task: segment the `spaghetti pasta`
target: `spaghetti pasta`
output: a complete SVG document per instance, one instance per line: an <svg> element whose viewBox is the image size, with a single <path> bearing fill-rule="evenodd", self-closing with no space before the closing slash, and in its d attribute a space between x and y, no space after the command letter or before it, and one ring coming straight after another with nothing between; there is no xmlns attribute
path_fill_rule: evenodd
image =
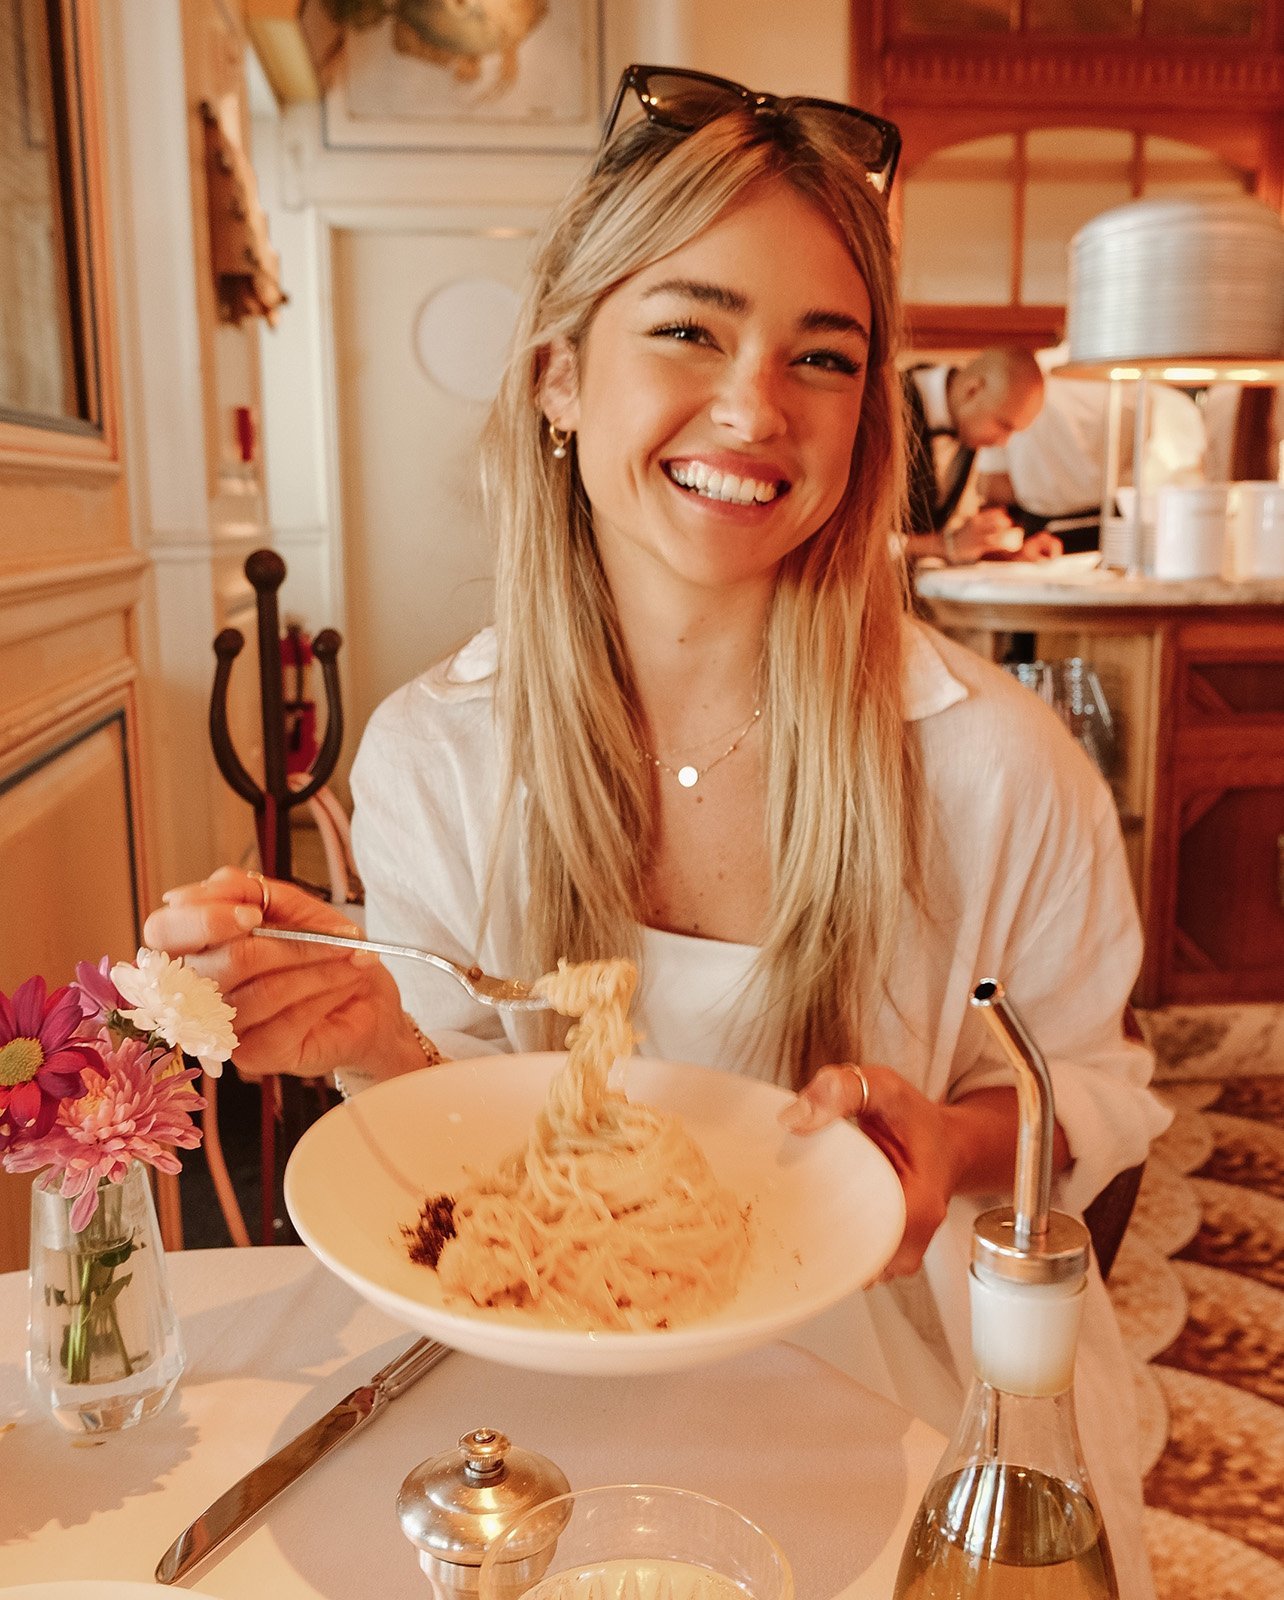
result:
<svg viewBox="0 0 1284 1600"><path fill-rule="evenodd" d="M731 1194L718 1185L703 1155L675 1116L629 1101L607 1084L610 1068L634 1046L628 1011L638 977L632 962L615 960L570 965L563 961L536 985L560 1013L578 1018L567 1034L568 1058L554 1080L525 1148L513 1153L493 1175L478 1177L454 1194L449 1219L454 1237L441 1230L435 1264L445 1290L483 1307L518 1306L568 1326L619 1330L659 1329L706 1314L733 1298L749 1245L748 1222Z"/></svg>

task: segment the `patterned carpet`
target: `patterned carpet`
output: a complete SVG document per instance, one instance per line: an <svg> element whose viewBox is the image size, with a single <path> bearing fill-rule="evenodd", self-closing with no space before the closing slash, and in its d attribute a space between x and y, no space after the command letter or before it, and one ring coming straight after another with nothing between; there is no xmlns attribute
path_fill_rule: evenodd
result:
<svg viewBox="0 0 1284 1600"><path fill-rule="evenodd" d="M1160 1062L1155 1083L1177 1118L1151 1153L1138 1203L1110 1280L1111 1295L1138 1367L1149 1540L1159 1600L1284 1600L1284 1158L1284 1013L1265 1007L1155 1012L1142 1019Z"/></svg>

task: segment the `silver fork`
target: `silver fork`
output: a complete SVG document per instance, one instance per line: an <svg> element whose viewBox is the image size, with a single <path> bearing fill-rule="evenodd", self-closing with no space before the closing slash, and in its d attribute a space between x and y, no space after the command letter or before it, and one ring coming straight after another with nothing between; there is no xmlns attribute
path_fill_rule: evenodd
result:
<svg viewBox="0 0 1284 1600"><path fill-rule="evenodd" d="M475 966L467 969L440 955L412 946L282 927L258 926L250 931L256 937L315 943L352 949L367 950L386 955L422 961L450 975L475 999L483 1004L511 1010L528 1011L550 1009L549 1000L534 993L530 984L519 980L490 976Z"/></svg>

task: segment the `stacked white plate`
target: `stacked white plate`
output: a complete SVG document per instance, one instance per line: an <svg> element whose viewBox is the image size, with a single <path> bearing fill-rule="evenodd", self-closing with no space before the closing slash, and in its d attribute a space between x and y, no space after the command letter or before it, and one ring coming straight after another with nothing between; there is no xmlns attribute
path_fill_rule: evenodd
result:
<svg viewBox="0 0 1284 1600"><path fill-rule="evenodd" d="M1278 359L1284 351L1284 227L1273 209L1249 197L1181 197L1137 201L1100 214L1082 227L1071 240L1068 330L1071 363L1107 362L1115 364L1160 359Z"/></svg>

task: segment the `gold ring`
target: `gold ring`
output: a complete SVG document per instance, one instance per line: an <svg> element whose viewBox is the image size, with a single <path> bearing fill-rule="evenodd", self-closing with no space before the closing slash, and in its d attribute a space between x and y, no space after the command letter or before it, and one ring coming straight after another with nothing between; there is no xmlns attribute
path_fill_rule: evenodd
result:
<svg viewBox="0 0 1284 1600"><path fill-rule="evenodd" d="M851 1117L858 1119L865 1114L871 1097L869 1082L862 1068L854 1063L843 1063L843 1070L854 1073L860 1082L862 1093L861 1103L857 1110L847 1114Z"/></svg>
<svg viewBox="0 0 1284 1600"><path fill-rule="evenodd" d="M270 891L268 881L260 872L250 869L247 875L258 884L261 900L261 912L264 923L267 919L270 903Z"/></svg>

